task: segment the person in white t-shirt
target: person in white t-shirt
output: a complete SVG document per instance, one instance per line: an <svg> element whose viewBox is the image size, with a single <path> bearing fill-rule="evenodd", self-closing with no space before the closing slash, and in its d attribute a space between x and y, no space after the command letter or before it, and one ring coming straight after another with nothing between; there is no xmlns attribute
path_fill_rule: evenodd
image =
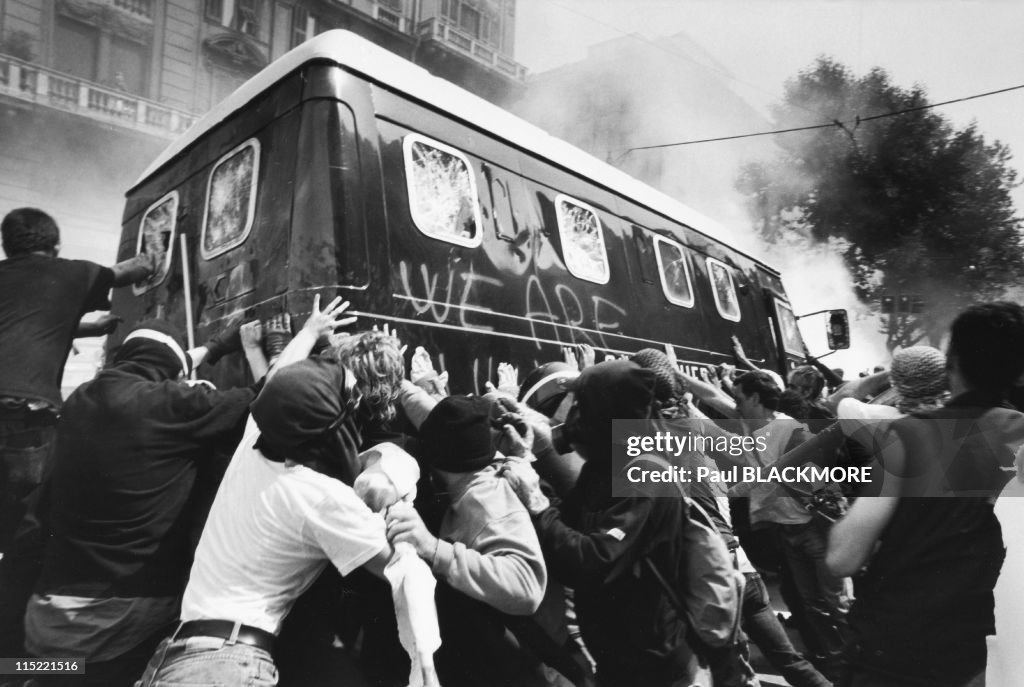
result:
<svg viewBox="0 0 1024 687"><path fill-rule="evenodd" d="M353 375L336 362L322 358L305 359L317 338L342 323L335 320L347 305L334 301L321 313L315 301L311 318L282 355L277 368L252 406L252 415L219 489L200 540L182 604L181 623L172 636L160 644L139 684L145 687L163 684L276 686L278 674L271 655L274 638L296 599L330 562L344 575L361 566L380 576L393 551L387 541L383 516L374 512L345 484L331 475L350 463L358 451L359 435L353 416L359 400Z"/></svg>

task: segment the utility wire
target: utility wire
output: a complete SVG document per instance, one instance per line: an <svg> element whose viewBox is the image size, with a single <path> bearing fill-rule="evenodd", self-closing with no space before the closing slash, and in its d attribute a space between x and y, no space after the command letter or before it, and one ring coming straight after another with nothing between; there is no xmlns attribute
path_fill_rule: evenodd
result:
<svg viewBox="0 0 1024 687"><path fill-rule="evenodd" d="M835 127L849 131L843 122L834 118L831 122L814 125L720 137L692 140L670 143L629 148L616 158L613 164L617 162L630 153L636 151L732 140L770 135ZM938 107L1024 89L1024 84L1014 86L978 94L920 106L864 117L856 116L854 120L854 129L862 122L872 121L930 109Z"/></svg>

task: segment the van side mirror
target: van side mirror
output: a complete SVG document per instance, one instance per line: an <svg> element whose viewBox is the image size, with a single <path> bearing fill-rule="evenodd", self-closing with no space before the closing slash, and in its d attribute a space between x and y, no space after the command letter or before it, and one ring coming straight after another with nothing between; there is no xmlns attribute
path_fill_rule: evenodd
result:
<svg viewBox="0 0 1024 687"><path fill-rule="evenodd" d="M850 330L847 312L844 308L839 310L830 310L829 314L826 333L828 346L830 350L847 349L850 347Z"/></svg>

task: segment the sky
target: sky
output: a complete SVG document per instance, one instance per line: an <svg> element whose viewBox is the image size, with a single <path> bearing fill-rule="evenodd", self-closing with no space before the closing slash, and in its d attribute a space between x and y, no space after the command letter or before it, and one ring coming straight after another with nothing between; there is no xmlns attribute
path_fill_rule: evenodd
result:
<svg viewBox="0 0 1024 687"><path fill-rule="evenodd" d="M727 70L730 87L766 115L771 104L780 101L784 83L822 55L829 55L861 75L876 65L885 69L895 84L903 87L922 86L933 104L1024 84L1024 2L1007 0L615 0L518 0L514 57L534 74L585 58L588 45L633 34L647 41L684 32ZM960 128L974 121L986 140L999 140L1009 146L1020 179L1024 179L1024 89L940 107L936 109ZM860 323L859 328L875 341L857 351L855 327L855 351L835 355L836 363L854 371L872 365L882 355L876 323ZM701 132L689 132L678 141L753 133L714 128ZM715 156L715 142L691 146L689 152ZM1013 195L1019 211L1024 215L1024 187ZM808 342L822 338L815 323L813 332L802 326ZM801 297L786 280L798 312Z"/></svg>

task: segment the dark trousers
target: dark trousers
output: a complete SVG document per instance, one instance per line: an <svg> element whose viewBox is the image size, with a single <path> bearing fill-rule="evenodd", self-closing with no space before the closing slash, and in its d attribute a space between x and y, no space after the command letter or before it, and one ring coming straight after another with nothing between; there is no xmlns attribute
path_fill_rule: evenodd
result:
<svg viewBox="0 0 1024 687"><path fill-rule="evenodd" d="M36 489L28 499L25 514L17 528L12 543L0 561L0 656L7 657L25 656L24 645L24 618L29 598L41 573L48 530L41 515L48 507L48 483L44 483L40 488Z"/></svg>
<svg viewBox="0 0 1024 687"><path fill-rule="evenodd" d="M27 511L30 500L41 484L50 467L56 435L56 415L47 411L31 411L26 408L10 409L0 407L0 554L6 553L12 545L17 528Z"/></svg>
<svg viewBox="0 0 1024 687"><path fill-rule="evenodd" d="M828 532L825 524L813 520L802 525L779 525L783 554L789 567L798 593L802 601L806 624L820 647L826 662L828 676L834 680L838 678L843 646L847 631L846 616L848 609L843 580L832 575L825 565Z"/></svg>
<svg viewBox="0 0 1024 687"><path fill-rule="evenodd" d="M831 683L805 658L796 651L771 605L768 592L760 575L755 572L746 574L746 581L742 610L742 626L750 641L758 647L772 666L794 687L830 687Z"/></svg>

